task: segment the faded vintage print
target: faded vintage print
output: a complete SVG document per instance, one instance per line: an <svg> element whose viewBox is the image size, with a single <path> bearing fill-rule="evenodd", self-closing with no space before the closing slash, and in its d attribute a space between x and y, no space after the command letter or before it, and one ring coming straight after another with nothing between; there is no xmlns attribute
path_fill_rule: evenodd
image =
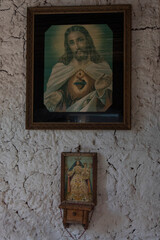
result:
<svg viewBox="0 0 160 240"><path fill-rule="evenodd" d="M45 33L45 52L44 61L45 65L44 88L44 104L49 112L105 112L112 104L112 96L113 86L112 75L113 35L111 30L107 24L96 24L94 25L52 25Z"/></svg>
<svg viewBox="0 0 160 240"><path fill-rule="evenodd" d="M91 156L82 156L78 157L72 156L67 156L65 159L65 199L66 201L87 202L92 202L93 200L93 160Z"/></svg>

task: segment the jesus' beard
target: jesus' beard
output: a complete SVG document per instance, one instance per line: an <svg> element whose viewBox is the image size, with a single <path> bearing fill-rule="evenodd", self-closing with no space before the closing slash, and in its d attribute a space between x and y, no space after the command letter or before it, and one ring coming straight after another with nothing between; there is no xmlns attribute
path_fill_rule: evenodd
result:
<svg viewBox="0 0 160 240"><path fill-rule="evenodd" d="M75 59L80 62L84 60L87 60L88 56L88 52L89 51L85 50L78 49L74 54ZM84 54L80 55L79 55L79 52Z"/></svg>

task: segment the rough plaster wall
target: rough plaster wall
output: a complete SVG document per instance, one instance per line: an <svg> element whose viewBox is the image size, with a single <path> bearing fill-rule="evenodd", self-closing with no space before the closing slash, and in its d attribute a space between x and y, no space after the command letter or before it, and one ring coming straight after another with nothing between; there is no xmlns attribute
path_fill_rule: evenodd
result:
<svg viewBox="0 0 160 240"><path fill-rule="evenodd" d="M98 152L98 203L88 230L81 239L90 240L96 239L103 240L160 240L160 224L159 220L160 210L160 180L159 176L160 164L159 149L160 145L159 128L159 120L160 102L159 95L160 57L160 9L159 0L130 0L86 1L82 0L76 1L58 1L44 0L40 1L22 0L0 0L0 76L0 122L1 126L0 145L0 240L55 240L60 239L65 240L70 239L68 233L64 230L58 206L60 202L60 152L65 151L76 151L76 146L81 145L83 151L91 151ZM25 71L26 37L26 11L29 6L83 5L114 4L130 3L133 7L132 23L132 131L25 131L25 97L26 75ZM83 230L81 226L71 226L70 231L77 238Z"/></svg>

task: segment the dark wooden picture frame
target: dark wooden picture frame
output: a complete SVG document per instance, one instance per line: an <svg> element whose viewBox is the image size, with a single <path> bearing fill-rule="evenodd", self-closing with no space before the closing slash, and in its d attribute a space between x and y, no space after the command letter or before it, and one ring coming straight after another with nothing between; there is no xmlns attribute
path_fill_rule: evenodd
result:
<svg viewBox="0 0 160 240"><path fill-rule="evenodd" d="M29 7L27 13L27 73L26 96L26 129L109 129L131 129L131 5L106 5L104 6L91 6L69 7ZM84 111L78 110L72 111L60 110L48 110L44 101L45 78L47 75L47 70L51 74L52 68L49 69L49 66L46 60L46 31L53 26L65 26L69 25L91 26L92 25L101 26L101 25L109 27L111 30L113 35L112 40L112 51L106 53L109 59L112 72L112 89L111 104L102 111L94 110ZM55 101L57 101L61 93L62 97L66 90L62 94L62 90L60 89L57 96ZM105 49L108 43L106 39L106 44L102 43ZM55 51L57 47L53 47Z"/></svg>
<svg viewBox="0 0 160 240"><path fill-rule="evenodd" d="M69 223L79 223L83 225L86 230L88 228L89 220L89 213L93 210L97 203L97 153L74 153L62 152L61 155L61 203L59 207L64 210L63 219L63 223L65 227L69 227Z"/></svg>

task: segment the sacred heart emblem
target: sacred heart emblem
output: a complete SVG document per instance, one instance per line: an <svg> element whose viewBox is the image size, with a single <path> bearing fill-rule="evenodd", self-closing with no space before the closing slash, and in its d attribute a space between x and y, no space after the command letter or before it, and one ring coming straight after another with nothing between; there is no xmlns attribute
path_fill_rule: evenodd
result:
<svg viewBox="0 0 160 240"><path fill-rule="evenodd" d="M80 69L74 76L70 78L68 82L68 86L67 91L68 89L68 94L69 94L72 100L80 99L81 98L85 96L92 91L93 91L94 87L94 80L90 77L82 70Z"/></svg>
<svg viewBox="0 0 160 240"><path fill-rule="evenodd" d="M76 85L79 90L83 89L87 83L84 76L84 72L82 70L78 71L78 73L76 75L76 82L75 80L74 85Z"/></svg>

